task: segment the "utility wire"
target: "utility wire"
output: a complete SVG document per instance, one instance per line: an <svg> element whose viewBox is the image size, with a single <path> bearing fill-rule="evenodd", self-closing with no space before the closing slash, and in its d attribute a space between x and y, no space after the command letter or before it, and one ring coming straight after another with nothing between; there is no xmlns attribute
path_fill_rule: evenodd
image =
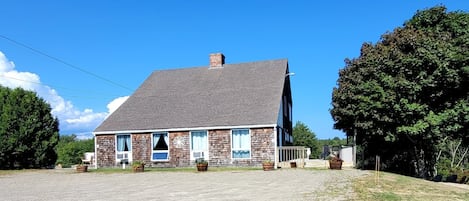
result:
<svg viewBox="0 0 469 201"><path fill-rule="evenodd" d="M82 72L109 83L111 84L130 91L134 91L131 89L123 85L106 78L103 77L74 65L69 63L65 61L50 55L24 44L5 36L0 34L0 37L13 43L24 48L29 49L29 50L38 54L46 57L55 61L63 64L74 69Z"/></svg>
<svg viewBox="0 0 469 201"><path fill-rule="evenodd" d="M91 92L91 93L103 95L104 93L96 91L89 91L88 90L86 91L74 89L64 87L54 86L48 85L44 83L31 81L17 78L13 77L7 76L0 74L0 77L4 77L5 78L19 81L23 82L32 83L37 85L41 85L47 87L52 87L55 89L63 89L71 91L76 91L87 92L88 94ZM81 96L75 96L65 95L68 97L78 97L85 98L87 97ZM116 94L109 94L107 95L118 96L117 94ZM90 98L94 98L96 97L92 97Z"/></svg>

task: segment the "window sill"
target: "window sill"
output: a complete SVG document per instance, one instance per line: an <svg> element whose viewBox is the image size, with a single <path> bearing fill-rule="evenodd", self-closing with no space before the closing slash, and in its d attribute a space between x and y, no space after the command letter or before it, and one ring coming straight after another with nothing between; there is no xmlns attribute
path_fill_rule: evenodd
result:
<svg viewBox="0 0 469 201"><path fill-rule="evenodd" d="M151 162L170 162L170 160L168 159L166 160L151 160Z"/></svg>

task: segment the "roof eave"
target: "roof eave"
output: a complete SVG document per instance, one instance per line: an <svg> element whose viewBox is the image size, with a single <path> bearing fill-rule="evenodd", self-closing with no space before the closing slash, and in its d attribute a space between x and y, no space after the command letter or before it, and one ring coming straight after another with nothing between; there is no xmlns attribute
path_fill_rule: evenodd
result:
<svg viewBox="0 0 469 201"><path fill-rule="evenodd" d="M182 128L157 129L134 130L130 130L110 131L96 131L91 133L95 136L100 135L117 134L138 133L146 133L161 132L165 131L166 132L189 131L194 130L221 130L230 129L251 128L262 128L275 127L278 125L276 124L258 124L256 125L247 125L227 126L216 126L202 127Z"/></svg>

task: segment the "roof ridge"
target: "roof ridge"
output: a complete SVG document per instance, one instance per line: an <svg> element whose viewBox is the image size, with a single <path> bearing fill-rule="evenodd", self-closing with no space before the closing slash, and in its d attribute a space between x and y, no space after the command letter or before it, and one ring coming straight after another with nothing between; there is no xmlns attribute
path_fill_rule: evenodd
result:
<svg viewBox="0 0 469 201"><path fill-rule="evenodd" d="M277 59L263 60L246 62L236 63L225 63L222 68L221 66L220 68L221 70L224 66L228 66L245 65L259 63L273 62L278 61L276 62L284 61L288 62L288 59L286 58L280 58L282 59ZM152 72L172 71L187 70L191 69L195 69L204 68L209 69L209 65L205 65L207 66L200 66L184 67L180 67L164 69L154 70Z"/></svg>

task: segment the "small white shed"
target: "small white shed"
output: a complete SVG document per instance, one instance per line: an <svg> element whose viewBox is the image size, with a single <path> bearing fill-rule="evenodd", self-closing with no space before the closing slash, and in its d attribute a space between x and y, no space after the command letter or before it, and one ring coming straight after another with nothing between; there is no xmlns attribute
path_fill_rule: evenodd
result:
<svg viewBox="0 0 469 201"><path fill-rule="evenodd" d="M353 147L351 146L343 146L340 150L340 157L344 162L345 163L349 164L353 164Z"/></svg>

